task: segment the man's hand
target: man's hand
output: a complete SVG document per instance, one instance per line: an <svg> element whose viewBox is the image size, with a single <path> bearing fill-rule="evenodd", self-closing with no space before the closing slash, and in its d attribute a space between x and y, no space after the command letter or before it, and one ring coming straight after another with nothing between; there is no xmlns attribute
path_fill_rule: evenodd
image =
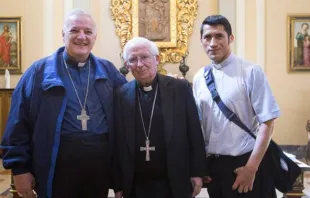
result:
<svg viewBox="0 0 310 198"><path fill-rule="evenodd" d="M123 195L122 191L117 192L115 194L115 198L122 198L122 193Z"/></svg>
<svg viewBox="0 0 310 198"><path fill-rule="evenodd" d="M13 176L14 184L16 188L17 192L20 197L27 198L35 198L36 196L33 190L35 185L35 180L32 174L30 173L26 173L22 174Z"/></svg>
<svg viewBox="0 0 310 198"><path fill-rule="evenodd" d="M191 181L193 189L192 197L193 197L197 196L200 192L202 187L202 178L198 177L191 177Z"/></svg>
<svg viewBox="0 0 310 198"><path fill-rule="evenodd" d="M203 179L203 183L211 183L212 182L212 178L209 176L204 176Z"/></svg>
<svg viewBox="0 0 310 198"><path fill-rule="evenodd" d="M177 75L179 74L176 74L168 73L167 76L174 77L172 78L184 80L184 77L180 76Z"/></svg>
<svg viewBox="0 0 310 198"><path fill-rule="evenodd" d="M247 193L248 191L252 191L254 182L255 176L257 169L252 168L247 166L243 166L236 169L235 169L236 179L232 187L233 190L236 190L238 187L238 192L241 193Z"/></svg>

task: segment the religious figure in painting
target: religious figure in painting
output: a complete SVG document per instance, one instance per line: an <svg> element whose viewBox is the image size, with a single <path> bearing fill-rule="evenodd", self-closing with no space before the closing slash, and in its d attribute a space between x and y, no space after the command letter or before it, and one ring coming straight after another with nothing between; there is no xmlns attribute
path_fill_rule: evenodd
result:
<svg viewBox="0 0 310 198"><path fill-rule="evenodd" d="M308 33L309 25L308 23L302 23L301 27L301 31L296 34L297 46L296 53L296 57L297 65L301 65L305 64L304 61L304 57L303 52L304 54L304 49L303 45L305 37L310 34Z"/></svg>
<svg viewBox="0 0 310 198"><path fill-rule="evenodd" d="M170 39L169 36L169 1L167 0L141 0L140 3L139 9L140 17L139 15L140 21L140 35L154 41L166 41Z"/></svg>
<svg viewBox="0 0 310 198"><path fill-rule="evenodd" d="M303 55L304 65L306 66L310 66L310 35L306 35L303 42Z"/></svg>
<svg viewBox="0 0 310 198"><path fill-rule="evenodd" d="M0 62L2 66L9 66L10 64L11 57L10 56L11 47L12 37L13 39L10 29L9 25L5 24L4 26L3 24L3 32L0 36Z"/></svg>

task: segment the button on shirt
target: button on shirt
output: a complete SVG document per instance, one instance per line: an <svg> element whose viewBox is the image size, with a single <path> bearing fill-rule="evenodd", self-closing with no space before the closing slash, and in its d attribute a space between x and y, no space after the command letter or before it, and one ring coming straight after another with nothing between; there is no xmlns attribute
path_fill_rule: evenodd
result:
<svg viewBox="0 0 310 198"><path fill-rule="evenodd" d="M95 84L95 67L87 61L83 67L78 67L74 61L70 60L68 56L64 54L64 58L68 66L68 69L71 75L76 88L80 98L82 105L84 105L85 97L87 86L88 81L89 67L90 65L90 77L88 95L86 103L86 107L87 115L91 116L87 123L87 130L93 133L104 133L108 131L108 127L106 117L98 94L94 86ZM61 133L63 134L67 133L78 132L82 130L81 121L77 119L77 115L81 115L81 106L79 102L75 91L64 64L63 69L63 74L62 78L64 85L66 89L66 96L68 99L66 110L65 110Z"/></svg>
<svg viewBox="0 0 310 198"><path fill-rule="evenodd" d="M260 66L248 62L232 54L220 64L213 64L213 73L217 90L222 100L227 107L238 115L242 122L256 135L259 128L259 124L280 116L279 108L273 96L265 75ZM241 155L254 149L255 140L243 130L227 119L212 99L211 95L206 85L204 74L204 68L201 68L195 76L193 82L193 91L201 121L207 153L235 156Z"/></svg>

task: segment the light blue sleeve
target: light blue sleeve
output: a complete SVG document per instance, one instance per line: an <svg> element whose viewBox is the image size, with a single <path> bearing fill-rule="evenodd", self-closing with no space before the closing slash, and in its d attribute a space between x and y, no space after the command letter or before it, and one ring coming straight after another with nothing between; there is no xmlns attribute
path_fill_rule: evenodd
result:
<svg viewBox="0 0 310 198"><path fill-rule="evenodd" d="M280 116L280 113L278 105L276 102L271 90L266 77L261 67L260 66L256 66L251 70L250 75L248 81L250 85L249 86L250 90L249 91L250 99L252 104L253 110L254 110L256 115L259 122L262 123Z"/></svg>

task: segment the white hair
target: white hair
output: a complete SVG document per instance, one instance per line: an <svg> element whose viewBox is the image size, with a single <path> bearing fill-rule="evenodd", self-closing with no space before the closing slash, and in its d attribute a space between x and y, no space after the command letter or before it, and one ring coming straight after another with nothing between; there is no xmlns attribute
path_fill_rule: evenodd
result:
<svg viewBox="0 0 310 198"><path fill-rule="evenodd" d="M154 55L159 55L159 51L157 45L153 42L145 38L141 37L134 37L125 44L123 51L123 59L126 61L128 58L128 51L133 47L147 45L149 46L149 51Z"/></svg>
<svg viewBox="0 0 310 198"><path fill-rule="evenodd" d="M73 10L69 12L67 16L65 18L63 26L63 30L66 30L71 17L74 16L85 16L89 17L92 21L94 21L93 19L92 15L84 10L80 9L73 9ZM94 22L94 27L96 30L96 23Z"/></svg>

